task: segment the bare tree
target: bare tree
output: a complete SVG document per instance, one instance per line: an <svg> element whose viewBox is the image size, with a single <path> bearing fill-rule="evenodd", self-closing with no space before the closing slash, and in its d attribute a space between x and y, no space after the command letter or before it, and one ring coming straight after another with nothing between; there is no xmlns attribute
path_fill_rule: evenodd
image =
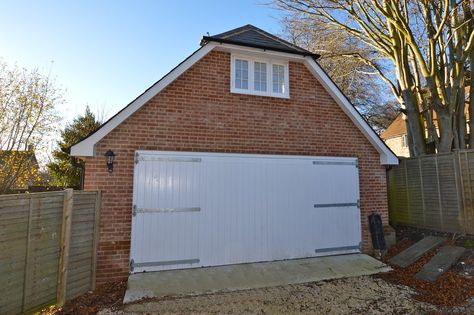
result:
<svg viewBox="0 0 474 315"><path fill-rule="evenodd" d="M363 116L377 132L382 132L399 113L399 106L390 99L390 92L377 75L372 66L362 59L369 60L380 68L385 68L377 51L361 42L356 38L339 29L327 28L326 23L318 18L310 18L300 13L294 13L283 18L281 22L283 26L283 36L296 45L320 55L318 62Z"/></svg>
<svg viewBox="0 0 474 315"><path fill-rule="evenodd" d="M49 78L42 75L36 70L30 71L16 67L10 67L5 63L0 63L0 193L4 193L14 186L37 176L38 168L31 165L31 156L34 151L41 148L48 136L55 128L58 117L54 107L63 101L61 93L54 87Z"/></svg>
<svg viewBox="0 0 474 315"><path fill-rule="evenodd" d="M401 106L406 115L411 153L416 156L426 153L427 142L433 142L437 152L447 152L455 148L462 148L466 146L465 139L466 135L464 103L465 73L466 66L471 60L474 43L473 20L472 15L474 3L470 0L307 0L275 0L276 5L290 12L302 14L308 18L316 18L324 21L329 28L343 31L375 50L392 65L394 73L381 68L371 60L362 56L356 56L371 66L388 85ZM434 122L434 112L437 117L437 127ZM470 108L471 113L474 106L471 101ZM471 145L474 143L471 136Z"/></svg>

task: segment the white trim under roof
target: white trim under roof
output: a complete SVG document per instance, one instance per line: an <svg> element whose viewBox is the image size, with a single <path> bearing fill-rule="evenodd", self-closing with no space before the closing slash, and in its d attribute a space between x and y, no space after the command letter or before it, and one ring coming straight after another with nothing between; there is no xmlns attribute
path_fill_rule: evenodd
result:
<svg viewBox="0 0 474 315"><path fill-rule="evenodd" d="M357 127L365 136L378 152L380 155L380 163L383 165L398 165L398 159L394 153L390 150L352 105L347 98L312 57L274 51L270 49L265 49L253 48L229 44L220 44L213 42L209 42L203 46L161 79L106 123L99 129L88 137L71 147L71 155L76 156L94 156L95 152L95 145L116 127L182 74L207 54L214 49L228 52L252 54L256 56L272 56L286 59L289 61L296 61L303 62L305 65Z"/></svg>
<svg viewBox="0 0 474 315"><path fill-rule="evenodd" d="M198 61L209 53L216 45L215 43L209 43L196 51L184 61L166 75L147 90L128 105L121 111L104 124L94 133L71 147L71 156L95 156L95 146L98 142L151 99L177 78L183 73L194 65Z"/></svg>

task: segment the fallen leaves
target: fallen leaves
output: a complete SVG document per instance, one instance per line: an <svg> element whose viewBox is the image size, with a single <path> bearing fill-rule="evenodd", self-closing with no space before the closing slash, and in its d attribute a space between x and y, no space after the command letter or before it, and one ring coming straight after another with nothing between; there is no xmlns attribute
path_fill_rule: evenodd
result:
<svg viewBox="0 0 474 315"><path fill-rule="evenodd" d="M443 274L434 282L417 279L415 276L430 259L437 253L439 249L434 249L423 256L417 261L405 268L401 268L396 266L391 265L392 271L378 275L382 279L391 283L408 286L416 290L415 298L418 300L440 306L451 307L468 305L474 297L474 279L466 277L461 273L453 269L449 270ZM406 238L392 247L384 257L383 261L388 264L389 259L414 243ZM449 245L453 242L449 241L444 244Z"/></svg>
<svg viewBox="0 0 474 315"><path fill-rule="evenodd" d="M44 315L75 315L73 314L90 315L95 314L102 309L107 308L113 308L119 306L121 307L127 284L126 279L125 281L113 282L107 283L98 287L95 291L86 293L76 298L69 301L62 308L52 307L44 310L39 314Z"/></svg>

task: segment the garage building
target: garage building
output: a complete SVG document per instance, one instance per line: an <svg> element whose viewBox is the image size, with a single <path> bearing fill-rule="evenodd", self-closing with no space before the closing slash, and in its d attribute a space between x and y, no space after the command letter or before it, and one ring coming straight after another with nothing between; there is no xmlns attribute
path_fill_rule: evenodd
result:
<svg viewBox="0 0 474 315"><path fill-rule="evenodd" d="M386 181L386 167L398 163L398 159L384 144L317 63L318 56L251 25L247 25L218 35L203 37L200 48L94 132L71 148L71 154L85 160L84 188L102 190L102 202L97 272L97 283L124 278L131 272L153 271L300 258L367 251L371 249L367 217L373 211L381 213L384 224L388 224ZM113 165L106 165L106 152L114 155Z"/></svg>

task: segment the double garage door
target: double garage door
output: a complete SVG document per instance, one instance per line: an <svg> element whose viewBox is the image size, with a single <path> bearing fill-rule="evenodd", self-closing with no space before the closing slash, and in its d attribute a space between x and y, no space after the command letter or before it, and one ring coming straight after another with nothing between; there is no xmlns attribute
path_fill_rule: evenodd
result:
<svg viewBox="0 0 474 315"><path fill-rule="evenodd" d="M131 251L131 272L152 271L289 259L355 252L359 251L361 238L359 200L359 184L357 158L203 153L188 153L149 151L137 151L135 159Z"/></svg>

